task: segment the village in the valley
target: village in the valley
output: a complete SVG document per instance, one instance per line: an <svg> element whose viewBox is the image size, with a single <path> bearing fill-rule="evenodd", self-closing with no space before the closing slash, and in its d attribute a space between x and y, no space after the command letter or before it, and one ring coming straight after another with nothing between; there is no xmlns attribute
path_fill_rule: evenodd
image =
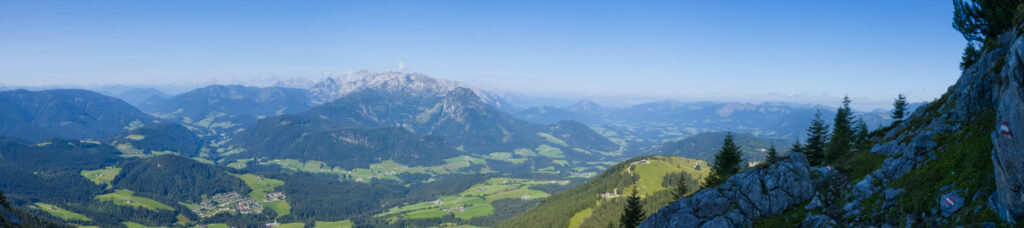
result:
<svg viewBox="0 0 1024 228"><path fill-rule="evenodd" d="M235 192L217 194L208 199L204 199L199 205L191 210L200 217L210 217L222 212L233 212L241 214L261 214L264 210L264 205L255 200ZM262 202L266 203L285 200L287 195L281 192L271 192L266 194Z"/></svg>

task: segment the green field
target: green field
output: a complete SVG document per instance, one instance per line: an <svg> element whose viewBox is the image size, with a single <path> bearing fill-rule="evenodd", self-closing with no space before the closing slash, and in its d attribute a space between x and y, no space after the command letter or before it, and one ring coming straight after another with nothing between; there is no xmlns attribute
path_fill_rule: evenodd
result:
<svg viewBox="0 0 1024 228"><path fill-rule="evenodd" d="M43 202L38 202L34 204L35 207L48 213L55 217L59 218L65 221L91 221L91 219L81 214L69 211L51 204L41 203Z"/></svg>
<svg viewBox="0 0 1024 228"><path fill-rule="evenodd" d="M529 149L525 148L521 148L514 150L514 154L521 156L528 157L537 156L537 154L533 151Z"/></svg>
<svg viewBox="0 0 1024 228"><path fill-rule="evenodd" d="M266 195L274 189L285 184L283 181L274 179L264 178L261 181L259 176L252 174L244 174L240 175L236 174L232 174L245 182L253 191L247 195L252 199L270 208L276 212L279 217L290 214L290 206L286 200L271 202L262 202Z"/></svg>
<svg viewBox="0 0 1024 228"><path fill-rule="evenodd" d="M121 190L119 189L112 193L101 195L96 196L95 199L102 201L111 201L116 205L123 206L142 207L153 211L162 210L174 210L172 207L150 199L136 196L133 196L133 192L129 190Z"/></svg>
<svg viewBox="0 0 1024 228"><path fill-rule="evenodd" d="M670 156L666 157L659 156L646 159L650 164L644 164L640 161L630 164L635 173L639 174L639 186L638 190L640 195L649 195L662 190L668 189L668 187L662 186L662 182L665 176L672 173L685 172L695 178L704 177L708 176L710 170L704 161L679 157ZM703 169L694 171L693 166L698 165Z"/></svg>
<svg viewBox="0 0 1024 228"><path fill-rule="evenodd" d="M207 228L231 228L228 225L224 224L207 224ZM202 226L197 225L195 226L190 227L192 228L199 228Z"/></svg>
<svg viewBox="0 0 1024 228"><path fill-rule="evenodd" d="M568 147L568 145L565 141L554 136L550 134L546 133L537 133L537 135L542 137L546 139L546 140L550 142L564 147Z"/></svg>
<svg viewBox="0 0 1024 228"><path fill-rule="evenodd" d="M148 226L133 222L122 222L122 224L123 224L129 228L160 228L158 227Z"/></svg>
<svg viewBox="0 0 1024 228"><path fill-rule="evenodd" d="M295 222L297 223L287 223L281 224L278 226L276 227L281 228L302 228L306 225L305 224L300 222Z"/></svg>
<svg viewBox="0 0 1024 228"><path fill-rule="evenodd" d="M544 144L542 144L536 148L536 150L540 155L549 157L554 158L563 158L564 156L561 150L557 148Z"/></svg>
<svg viewBox="0 0 1024 228"><path fill-rule="evenodd" d="M488 216L493 214L495 208L489 203L502 199L531 199L544 198L551 195L542 191L529 189L530 186L545 184L568 184L568 181L538 181L509 178L491 178L484 182L475 185L456 195L443 196L435 201L423 202L405 206L393 208L387 212L376 216L390 216L401 215L404 219L437 218L450 214L461 219L466 220L476 217ZM461 205L465 210L458 210Z"/></svg>
<svg viewBox="0 0 1024 228"><path fill-rule="evenodd" d="M570 218L568 227L571 228L577 228L581 226L585 219L591 216L593 212L594 208L588 208L578 212L571 217Z"/></svg>
<svg viewBox="0 0 1024 228"><path fill-rule="evenodd" d="M145 136L143 135L139 135L133 134L125 137L127 139L138 141L140 140L144 140L145 138Z"/></svg>
<svg viewBox="0 0 1024 228"><path fill-rule="evenodd" d="M477 157L465 155L445 159L445 164L434 166L419 166L411 167L397 163L391 160L387 160L379 163L369 165L369 168L358 168L350 170L346 170L339 167L331 167L320 161L311 160L305 162L293 159L277 159L266 161L261 161L260 164L274 164L290 170L314 173L325 173L338 175L340 177L348 176L352 180L360 182L368 182L373 179L389 179L399 181L404 181L396 176L403 173L421 173L431 175L445 175L455 173L459 173L461 169L478 164L486 164L485 156Z"/></svg>
<svg viewBox="0 0 1024 228"><path fill-rule="evenodd" d="M315 222L314 225L315 228L350 228L354 226L352 222L348 220L343 220L345 221L327 222Z"/></svg>
<svg viewBox="0 0 1024 228"><path fill-rule="evenodd" d="M109 185L112 180L118 175L121 170L121 168L111 166L102 169L94 170L85 170L81 171L81 175L85 177L97 185L102 184L107 184Z"/></svg>
<svg viewBox="0 0 1024 228"><path fill-rule="evenodd" d="M248 159L237 159L236 161L229 164L226 166L231 167L237 169L243 169L247 167L249 161L250 162L254 160L255 159L250 158Z"/></svg>
<svg viewBox="0 0 1024 228"><path fill-rule="evenodd" d="M516 164L520 164L526 161L528 159L524 158L514 158L514 157L513 153L505 152L494 152L482 157L489 159L496 160L504 161Z"/></svg>

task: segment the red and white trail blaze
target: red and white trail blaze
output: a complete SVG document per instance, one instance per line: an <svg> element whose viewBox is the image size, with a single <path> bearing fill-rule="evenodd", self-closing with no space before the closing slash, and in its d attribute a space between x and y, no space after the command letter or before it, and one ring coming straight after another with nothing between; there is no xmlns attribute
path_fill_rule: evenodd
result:
<svg viewBox="0 0 1024 228"><path fill-rule="evenodd" d="M946 196L944 200L944 201L947 205L948 206L952 207L956 202L954 199L949 196Z"/></svg>
<svg viewBox="0 0 1024 228"><path fill-rule="evenodd" d="M1012 138L1012 132L1010 131L1008 123L1004 121L1000 124L999 129L1000 134L1008 138Z"/></svg>

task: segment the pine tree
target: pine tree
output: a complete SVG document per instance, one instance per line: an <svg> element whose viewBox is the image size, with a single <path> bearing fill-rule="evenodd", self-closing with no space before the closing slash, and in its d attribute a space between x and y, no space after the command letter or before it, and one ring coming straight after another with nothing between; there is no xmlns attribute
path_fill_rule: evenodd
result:
<svg viewBox="0 0 1024 228"><path fill-rule="evenodd" d="M906 113L907 102L906 97L905 97L901 94L899 94L895 101L893 105L894 109L891 116L894 121L901 121L904 117Z"/></svg>
<svg viewBox="0 0 1024 228"><path fill-rule="evenodd" d="M731 176L739 172L742 168L742 153L738 145L735 144L732 133L731 132L726 134L722 147L715 156L715 160L712 165L712 169L708 177L704 179L703 187L712 187L723 183Z"/></svg>
<svg viewBox="0 0 1024 228"><path fill-rule="evenodd" d="M791 146L790 151L792 154L793 152L800 153L804 153L804 146L800 143L799 139L797 140L795 140L794 144Z"/></svg>
<svg viewBox="0 0 1024 228"><path fill-rule="evenodd" d="M767 155L765 160L766 160L768 164L775 163L778 159L779 161L779 157L778 155L774 144L771 144L771 145L768 150Z"/></svg>
<svg viewBox="0 0 1024 228"><path fill-rule="evenodd" d="M828 163L834 162L840 158L845 157L850 151L854 135L851 127L851 123L853 119L852 111L849 105L850 103L848 96L844 96L842 104L838 109L835 117L833 121L833 125L831 137L826 147L826 159Z"/></svg>
<svg viewBox="0 0 1024 228"><path fill-rule="evenodd" d="M628 228L633 228L637 227L640 223L646 216L646 214L643 208L642 201L638 193L636 186L634 186L631 194L626 198L627 204L624 209L624 212L620 218L620 223L621 227Z"/></svg>
<svg viewBox="0 0 1024 228"><path fill-rule="evenodd" d="M854 126L855 126L853 130L855 133L854 142L855 146L856 144L860 144L867 140L868 136L870 132L867 125L863 120L864 119L857 119L859 120L855 121Z"/></svg>
<svg viewBox="0 0 1024 228"><path fill-rule="evenodd" d="M673 191L673 197L677 199L682 197L689 193L690 190L687 184L688 178L690 176L683 174L685 175L681 175Z"/></svg>
<svg viewBox="0 0 1024 228"><path fill-rule="evenodd" d="M821 113L816 111L815 118L808 130L808 135L807 144L800 150L805 153L811 166L817 166L822 164L824 160L824 150L827 138L828 138L828 132L829 126L821 118Z"/></svg>

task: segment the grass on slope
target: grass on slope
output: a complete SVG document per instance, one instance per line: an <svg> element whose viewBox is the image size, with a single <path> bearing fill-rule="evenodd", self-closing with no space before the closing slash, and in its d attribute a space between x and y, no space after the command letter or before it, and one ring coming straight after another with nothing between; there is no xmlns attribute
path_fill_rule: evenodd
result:
<svg viewBox="0 0 1024 228"><path fill-rule="evenodd" d="M564 157L563 153L560 149L550 146L546 144L542 144L536 148L536 150L540 155L549 157L554 158L562 158Z"/></svg>
<svg viewBox="0 0 1024 228"><path fill-rule="evenodd" d="M704 177L708 176L710 169L705 168L700 170L691 169L696 165L703 167L708 167L706 162L699 160L671 156L673 157L652 157L645 160L649 163L644 165L642 160L631 164L632 170L640 177L638 190L640 195L651 195L657 192L669 189L670 188L662 185L664 177L673 173L685 172L695 178ZM620 188L620 194L622 194L632 186L624 190ZM696 186L691 187L696 189Z"/></svg>
<svg viewBox="0 0 1024 228"><path fill-rule="evenodd" d="M121 206L142 207L153 211L162 210L175 210L169 206L151 199L135 196L133 191L120 189L112 193L99 195L94 198L100 201L108 201L112 202L116 205Z"/></svg>
<svg viewBox="0 0 1024 228"><path fill-rule="evenodd" d="M564 147L568 147L568 145L565 141L554 136L550 134L546 133L537 133L537 135L542 137L546 139L546 140L550 142Z"/></svg>
<svg viewBox="0 0 1024 228"><path fill-rule="evenodd" d="M569 220L569 224L568 227L571 228L578 228L581 226L585 219L589 218L592 214L594 210L593 208L588 208L574 214Z"/></svg>
<svg viewBox="0 0 1024 228"><path fill-rule="evenodd" d="M327 222L321 222L319 221L314 223L314 227L317 228L350 228L354 226L352 222L348 220L343 220L345 221Z"/></svg>
<svg viewBox="0 0 1024 228"><path fill-rule="evenodd" d="M61 219L65 221L91 221L91 219L81 214L69 211L51 204L41 203L43 202L38 202L34 204L37 208L46 212L53 216Z"/></svg>
<svg viewBox="0 0 1024 228"><path fill-rule="evenodd" d="M266 161L261 161L260 164L276 164L283 168L296 171L315 173L323 173L332 174L360 182L368 182L374 179L389 179L397 181L404 181L396 176L403 173L419 173L431 175L444 175L456 173L460 173L462 169L478 164L486 164L486 160L482 158L464 155L445 159L445 164L434 166L419 166L411 167L389 160L374 164L370 164L368 168L358 168L350 170L345 170L338 167L331 167L320 161L312 160L303 162L295 159L277 159Z"/></svg>
<svg viewBox="0 0 1024 228"><path fill-rule="evenodd" d="M900 206L889 209L886 213L890 214L929 213L932 208L938 208L938 200L942 194L938 191L942 186L955 185L953 189L961 191L961 195L967 198L966 206L951 218L954 224L974 224L986 221L1001 221L995 213L987 209L974 213L974 208L985 205L985 198L972 201L969 199L976 193L992 194L995 190L994 171L991 156L993 146L991 142L990 134L995 131L995 115L992 111L979 115L970 125L955 135L937 135L936 140L942 149L936 153L938 158L928 162L925 166L912 170L892 183L893 188L905 188L906 192L897 197Z"/></svg>
<svg viewBox="0 0 1024 228"><path fill-rule="evenodd" d="M81 175L85 177L97 185L102 184L107 184L108 186L121 170L121 168L110 166L112 167L106 167L102 169L92 170L85 170L81 171Z"/></svg>
<svg viewBox="0 0 1024 228"><path fill-rule="evenodd" d="M551 196L544 200L541 204L514 218L507 220L497 227L566 227L571 225L585 227L605 227L609 222L616 223L621 210L620 205L624 203L620 196L634 185L640 186L640 190L652 211L656 208L674 200L668 191L675 177L685 173L694 179L707 176L707 166L703 161L678 157L656 156L634 158L613 165L597 177L560 193ZM611 199L600 199L596 197L605 193L612 195ZM703 169L694 170L694 164L699 164ZM646 160L648 164L642 164L641 160ZM698 180L690 180L692 184ZM617 196L613 192L617 192L621 195Z"/></svg>
<svg viewBox="0 0 1024 228"><path fill-rule="evenodd" d="M568 181L538 181L510 178L491 178L483 183L477 184L456 195L443 196L436 200L393 208L387 212L376 216L387 216L400 215L406 219L439 218L452 213L457 218L466 220L476 217L481 217L494 214L493 202L502 199L535 199L549 197L548 193L532 189L528 187L546 184L568 184ZM465 207L463 211L458 210L460 206Z"/></svg>
<svg viewBox="0 0 1024 228"><path fill-rule="evenodd" d="M230 228L228 225L224 224L206 224L207 228ZM190 227L192 228L201 228L200 224L195 226Z"/></svg>

